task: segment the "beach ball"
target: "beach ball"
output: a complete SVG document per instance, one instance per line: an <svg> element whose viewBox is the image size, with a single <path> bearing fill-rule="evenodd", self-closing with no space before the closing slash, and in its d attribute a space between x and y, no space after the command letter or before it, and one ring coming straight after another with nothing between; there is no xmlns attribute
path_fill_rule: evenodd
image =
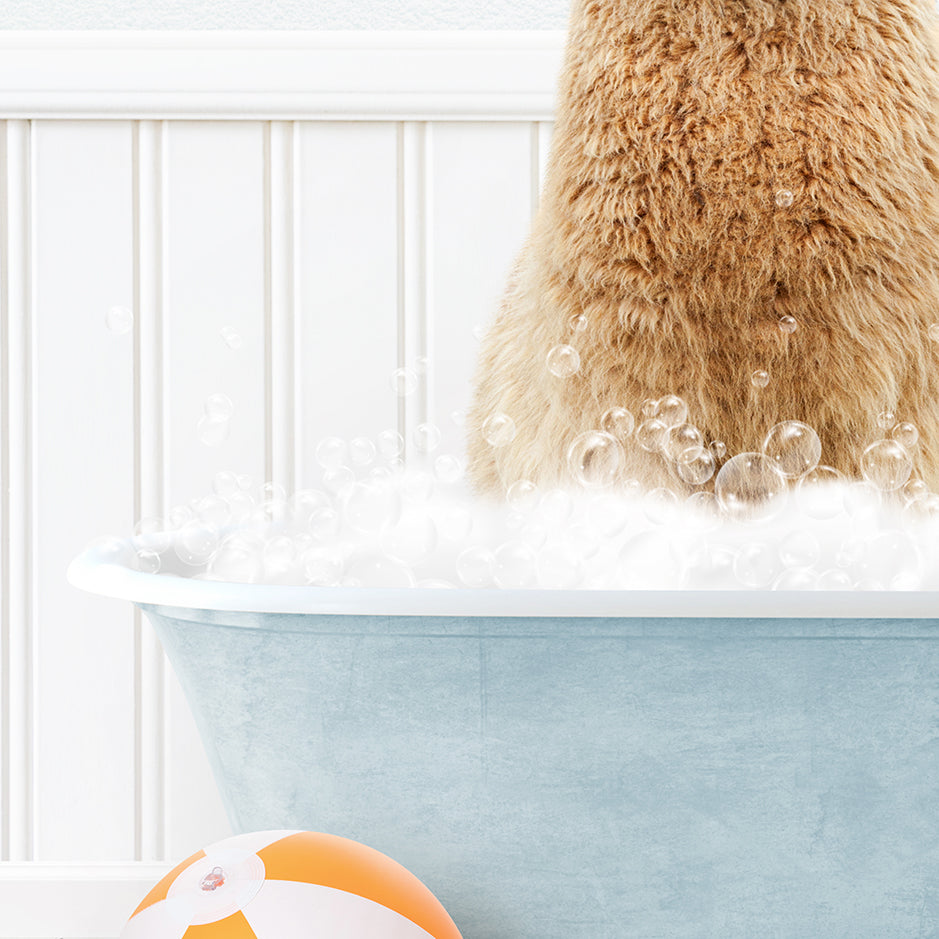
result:
<svg viewBox="0 0 939 939"><path fill-rule="evenodd" d="M440 902L418 878L389 857L362 844L337 836L306 831L267 831L239 835L214 844L182 862L153 888L128 921L119 939L308 939L316 936L343 939L461 939L459 932Z"/></svg>

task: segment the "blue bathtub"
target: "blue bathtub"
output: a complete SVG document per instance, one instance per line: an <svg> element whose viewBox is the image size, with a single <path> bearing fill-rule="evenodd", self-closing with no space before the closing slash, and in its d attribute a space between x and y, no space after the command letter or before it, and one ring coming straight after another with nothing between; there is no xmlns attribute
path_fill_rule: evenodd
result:
<svg viewBox="0 0 939 939"><path fill-rule="evenodd" d="M906 939L939 936L939 595L932 593L583 592L551 591L376 590L223 584L135 572L109 563L89 549L69 570L77 586L137 603L153 624L188 696L234 829L310 828L361 840L401 862L435 891L467 939Z"/></svg>

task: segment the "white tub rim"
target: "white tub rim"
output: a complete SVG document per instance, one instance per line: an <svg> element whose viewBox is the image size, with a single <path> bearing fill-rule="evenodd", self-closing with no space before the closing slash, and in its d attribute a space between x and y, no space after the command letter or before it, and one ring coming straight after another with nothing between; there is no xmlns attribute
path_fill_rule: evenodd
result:
<svg viewBox="0 0 939 939"><path fill-rule="evenodd" d="M460 617L679 618L689 619L716 618L776 619L799 618L850 619L939 619L939 591L868 591L656 590L452 589L329 587L231 583L141 572L105 559L105 549L101 544L89 546L69 564L67 579L75 587L100 596L159 606L250 613Z"/></svg>

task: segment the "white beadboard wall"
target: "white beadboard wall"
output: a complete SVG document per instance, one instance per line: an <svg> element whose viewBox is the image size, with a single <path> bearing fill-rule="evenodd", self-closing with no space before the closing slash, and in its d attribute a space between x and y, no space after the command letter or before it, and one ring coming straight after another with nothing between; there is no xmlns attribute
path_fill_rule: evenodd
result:
<svg viewBox="0 0 939 939"><path fill-rule="evenodd" d="M473 327L489 319L531 220L547 155L563 37L556 33L280 33L0 32L0 642L0 937L113 938L142 895L175 861L230 832L187 706L149 626L129 605L81 594L63 579L68 561L96 535L129 532L135 521L209 491L214 473L227 468L294 488L310 476L315 443L327 433L349 437L430 420L444 428L446 449L458 452L461 437L448 415L466 404L476 349ZM216 448L203 446L196 431L204 399L225 392L236 405L230 438ZM401 401L390 391L390 372L424 355L429 363L416 394ZM118 336L105 327L105 313L114 305L134 311L134 329ZM244 344L233 350L220 337L223 327L238 331Z"/></svg>

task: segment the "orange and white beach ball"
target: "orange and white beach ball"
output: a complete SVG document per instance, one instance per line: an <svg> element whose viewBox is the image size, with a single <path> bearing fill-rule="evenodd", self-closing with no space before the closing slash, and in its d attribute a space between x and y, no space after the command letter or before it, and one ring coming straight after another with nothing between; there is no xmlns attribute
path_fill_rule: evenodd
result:
<svg viewBox="0 0 939 939"><path fill-rule="evenodd" d="M459 931L439 901L419 879L386 855L359 843L333 835L303 831L265 831L234 836L204 849L181 863L153 888L126 924L120 939L298 939L316 936L345 939L461 939Z"/></svg>

